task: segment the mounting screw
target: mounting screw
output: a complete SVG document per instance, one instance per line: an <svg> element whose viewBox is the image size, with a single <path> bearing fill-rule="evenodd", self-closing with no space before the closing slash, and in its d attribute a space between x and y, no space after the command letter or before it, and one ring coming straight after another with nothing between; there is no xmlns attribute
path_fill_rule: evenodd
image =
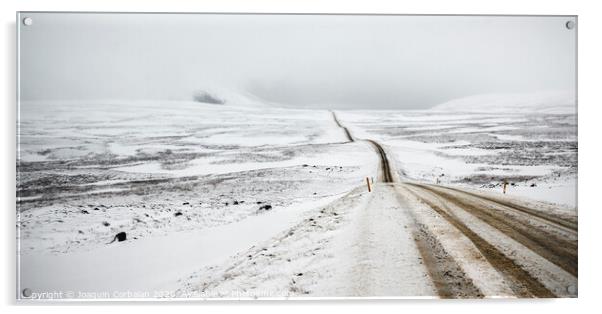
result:
<svg viewBox="0 0 602 314"><path fill-rule="evenodd" d="M22 295L27 298L31 297L32 293L31 289L27 288L26 288L22 290Z"/></svg>
<svg viewBox="0 0 602 314"><path fill-rule="evenodd" d="M26 26L31 26L33 23L33 19L30 17L25 17L23 20L23 24Z"/></svg>
<svg viewBox="0 0 602 314"><path fill-rule="evenodd" d="M565 24L566 28L570 30L574 28L575 26L575 22L571 20L567 21Z"/></svg>
<svg viewBox="0 0 602 314"><path fill-rule="evenodd" d="M567 288L567 292L573 295L577 293L577 289L575 285L569 285Z"/></svg>

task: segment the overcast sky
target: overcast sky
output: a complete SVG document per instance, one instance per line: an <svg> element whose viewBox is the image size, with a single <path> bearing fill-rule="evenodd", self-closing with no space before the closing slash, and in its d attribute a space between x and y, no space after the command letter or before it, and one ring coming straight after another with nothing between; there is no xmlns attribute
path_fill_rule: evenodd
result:
<svg viewBox="0 0 602 314"><path fill-rule="evenodd" d="M576 29L568 30L564 25L571 17L400 16L201 15L197 14L54 14L32 13L21 15L33 17L33 26L20 25L21 61L21 97L25 100L152 99L190 99L195 90L207 88L246 91L269 101L299 107L342 108L386 108L405 109L426 108L451 99L478 94L528 92L575 89L575 51Z"/></svg>

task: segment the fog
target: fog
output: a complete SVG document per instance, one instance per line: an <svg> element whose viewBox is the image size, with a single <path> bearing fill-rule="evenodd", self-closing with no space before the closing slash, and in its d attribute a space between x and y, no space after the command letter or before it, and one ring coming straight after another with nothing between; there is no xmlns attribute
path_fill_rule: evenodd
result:
<svg viewBox="0 0 602 314"><path fill-rule="evenodd" d="M34 24L25 27L19 20L21 95L22 100L95 100L102 99L155 100L191 100L194 91L203 89L247 92L267 101L294 107L321 108L353 108L409 109L426 108L453 99L477 94L575 90L576 70L576 28L568 29L564 24L575 17L428 16L251 15L22 13L20 18L31 17Z"/></svg>

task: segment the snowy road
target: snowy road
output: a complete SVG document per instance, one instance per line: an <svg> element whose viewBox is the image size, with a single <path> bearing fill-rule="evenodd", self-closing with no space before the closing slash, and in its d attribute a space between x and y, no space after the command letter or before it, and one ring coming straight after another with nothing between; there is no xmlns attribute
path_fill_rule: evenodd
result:
<svg viewBox="0 0 602 314"><path fill-rule="evenodd" d="M384 148L374 140L367 140L375 147L381 159L380 180L385 183L389 192L398 193L401 198L413 197L433 211L430 215L436 215L467 238L492 268L503 277L499 285L502 289L489 292L489 296L506 295L508 287L516 297L541 297L576 296L578 254L577 223L576 219L567 219L549 212L530 208L517 201L504 200L499 197L437 185L431 185L408 182L393 184L402 180L395 178ZM414 222L415 238L422 257L440 297L476 297L483 296L482 292L472 284L474 278L470 278L453 261L446 265L437 264L443 258L439 256L432 258L434 252L438 251L444 255L451 250L443 248L432 233L427 236L431 241L421 239L420 233L427 234L425 223L421 231L418 217ZM408 224L399 213L396 218L382 217L380 222L374 224L373 231L380 230L394 221L398 229ZM403 203L396 209L408 212L403 215L417 217L416 209ZM381 203L371 206L371 210L379 212L388 206ZM467 263L471 260L463 258L455 261L457 263ZM392 231L388 231L393 239L401 239ZM452 275L452 269L458 267L461 271ZM411 250L404 250L403 255L413 254ZM457 281L458 276L464 277L464 283ZM382 197L382 188L374 191ZM338 125L346 129L335 116ZM454 282L445 277L456 277ZM392 242L388 239L380 243ZM468 264L464 268L472 267Z"/></svg>
<svg viewBox="0 0 602 314"><path fill-rule="evenodd" d="M182 290L212 296L239 296L241 290L254 297L266 291L286 296L365 297L431 297L454 298L511 297L577 297L577 217L560 213L542 205L536 206L519 199L439 185L423 184L400 179L390 162L385 148L376 141L357 139L332 113L336 124L344 130L350 141L365 141L373 147L380 158L380 166L377 182L370 194L361 186L313 214L281 235L264 243L261 249L253 249L233 257L225 266L200 271L190 278Z"/></svg>

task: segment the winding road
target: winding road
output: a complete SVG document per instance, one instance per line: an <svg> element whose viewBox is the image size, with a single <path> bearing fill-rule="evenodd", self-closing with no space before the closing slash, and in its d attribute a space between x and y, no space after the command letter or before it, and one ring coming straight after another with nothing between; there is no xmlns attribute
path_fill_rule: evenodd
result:
<svg viewBox="0 0 602 314"><path fill-rule="evenodd" d="M543 209L533 208L528 204L519 200L461 188L402 180L393 168L385 148L375 140L355 138L333 111L333 120L345 133L349 141L365 141L373 146L380 158L380 176L372 195L379 201L370 201L364 210L374 213L370 216L372 229L364 235L381 239L394 234L396 239L404 238L391 229L391 219L399 219L398 228L410 221L412 226L405 231L414 241L416 256L424 268L436 293L442 298L473 298L503 296L530 297L577 297L578 256L577 221ZM399 254L411 254L405 243L404 249L395 251L395 245L387 244L389 248ZM385 261L380 265L373 265L373 268L392 267ZM376 278L355 278L361 282L382 279ZM386 198L397 200L385 204L381 200ZM398 267L408 270L407 263ZM382 210L383 206L388 207L390 211ZM364 273L376 273L366 269ZM354 276L368 276L361 273ZM385 229L378 226L390 226ZM361 291L365 294L371 291Z"/></svg>

